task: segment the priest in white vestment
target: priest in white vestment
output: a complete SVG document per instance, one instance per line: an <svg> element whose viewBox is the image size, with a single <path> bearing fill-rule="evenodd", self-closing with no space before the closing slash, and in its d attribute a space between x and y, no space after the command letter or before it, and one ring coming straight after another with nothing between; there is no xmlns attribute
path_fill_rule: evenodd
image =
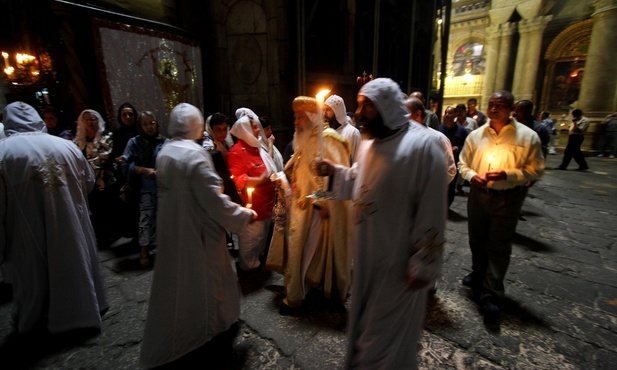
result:
<svg viewBox="0 0 617 370"><path fill-rule="evenodd" d="M217 335L230 329L238 320L240 312L240 293L233 259L227 249L225 228L237 234L250 223L256 215L253 211L231 202L228 196L221 193L222 181L215 169L209 154L197 141L202 138L204 121L201 112L191 104L181 103L171 111L168 132L172 139L160 150L156 162L158 194L157 223L158 250L140 357L141 364L148 368L157 367L176 360L201 347ZM205 363L198 366L206 367Z"/></svg>
<svg viewBox="0 0 617 370"><path fill-rule="evenodd" d="M4 278L13 284L13 308L12 313L18 334L27 334L44 330L54 334L79 329L94 329L100 331L102 327L101 315L109 308L104 286L99 273L99 260L95 234L89 217L87 195L94 188L95 178L94 173L88 162L76 145L67 140L42 132L45 126L37 111L29 105L22 102L15 102L7 105L4 110L4 128L7 138L0 140L0 263L3 267Z"/></svg>
<svg viewBox="0 0 617 370"><path fill-rule="evenodd" d="M285 174L281 174L291 185L291 194L287 208L286 224L281 225L275 220L275 228L269 251L266 267L276 271L284 272L285 279L284 283L285 297L279 313L290 314L300 307L310 286L321 290L323 295L341 304L345 303L351 284L351 256L348 237L348 201L317 198L306 198L318 190L323 190L322 179L314 175L314 160L320 156L320 134L323 141L323 157L348 168L350 155L346 140L330 128L324 129L325 124L318 110L317 99L299 95L292 103L295 129L294 140L294 154L285 167ZM274 214L281 205L277 204ZM285 200L280 196L279 201Z"/></svg>
<svg viewBox="0 0 617 370"><path fill-rule="evenodd" d="M404 103L404 96L397 83L388 78L378 78L364 85L359 92L356 119L363 124L363 133L373 139L363 141L356 164L350 169L323 161L317 164L318 174L332 176L332 191L336 197L353 200L350 212L354 270L348 326L349 340L345 368L362 369L416 369L418 341L421 337L426 307L427 291L431 288L441 272L446 214L446 188L448 181L445 153L438 141L425 130L410 130L409 115Z"/></svg>

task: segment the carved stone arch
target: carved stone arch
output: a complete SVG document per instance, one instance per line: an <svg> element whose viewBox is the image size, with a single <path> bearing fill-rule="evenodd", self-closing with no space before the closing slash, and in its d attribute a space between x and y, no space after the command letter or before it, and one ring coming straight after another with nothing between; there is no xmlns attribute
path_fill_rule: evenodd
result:
<svg viewBox="0 0 617 370"><path fill-rule="evenodd" d="M548 60L573 57L581 57L587 55L587 50L590 41L593 23L593 19L588 19L577 23L565 29L555 37L547 49L545 55L545 59Z"/></svg>
<svg viewBox="0 0 617 370"><path fill-rule="evenodd" d="M545 53L546 68L542 102L541 103L542 109L566 113L570 110L570 105L577 100L584 72L584 68L590 42L593 23L593 19L588 19L567 27L555 37L548 47Z"/></svg>

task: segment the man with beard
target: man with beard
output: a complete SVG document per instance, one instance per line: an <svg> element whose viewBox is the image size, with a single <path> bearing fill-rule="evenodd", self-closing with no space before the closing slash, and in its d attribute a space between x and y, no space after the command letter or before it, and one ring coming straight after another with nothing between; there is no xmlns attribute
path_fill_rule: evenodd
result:
<svg viewBox="0 0 617 370"><path fill-rule="evenodd" d="M291 197L279 196L275 211L278 219L275 223L275 229L266 264L268 268L284 273L285 297L280 309L281 314L290 314L298 311L306 295L305 287L314 287L320 289L325 297L331 298L342 305L346 300L351 282L351 258L348 246L348 202L339 200L329 200L317 197L308 197L318 190L324 190L322 182L327 180L315 175L314 170L315 159L322 156L343 167L349 167L350 154L346 141L330 128L324 130L323 117L319 114L317 100L311 97L299 96L293 102L295 132L294 137L294 154L285 167L284 174L278 173L281 183L291 183ZM286 205L286 221L276 212ZM323 153L320 152L320 135L323 135Z"/></svg>
<svg viewBox="0 0 617 370"><path fill-rule="evenodd" d="M324 103L324 107L323 111L324 119L328 124L330 128L334 129L338 134L348 141L350 148L351 155L350 162L352 165L355 161L355 157L361 141L361 136L359 130L351 124L351 118L347 116L345 104L341 97L337 95L330 95Z"/></svg>
<svg viewBox="0 0 617 370"><path fill-rule="evenodd" d="M411 130L409 123L409 114L405 106L404 95L397 83L388 78L378 78L364 85L358 94L358 106L355 117L363 126L362 133L371 139L362 142L357 161L351 169L324 160L317 163L317 174L332 176L332 195L337 199L353 199L350 216L352 220L351 241L354 252L354 276L348 325L349 340L345 368L417 369L417 346L422 333L428 291L440 275L442 261L446 212L446 189L448 181L445 153L440 143L426 130Z"/></svg>

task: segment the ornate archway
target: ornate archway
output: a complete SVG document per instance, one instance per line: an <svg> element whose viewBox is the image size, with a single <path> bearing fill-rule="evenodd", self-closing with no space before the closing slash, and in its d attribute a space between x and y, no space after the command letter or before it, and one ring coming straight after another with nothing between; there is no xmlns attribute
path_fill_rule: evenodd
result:
<svg viewBox="0 0 617 370"><path fill-rule="evenodd" d="M557 35L546 50L544 58L546 62L546 69L542 100L540 105L545 109L557 113L566 114L571 110L571 106L576 103L584 71L593 24L593 19L589 19L570 26Z"/></svg>

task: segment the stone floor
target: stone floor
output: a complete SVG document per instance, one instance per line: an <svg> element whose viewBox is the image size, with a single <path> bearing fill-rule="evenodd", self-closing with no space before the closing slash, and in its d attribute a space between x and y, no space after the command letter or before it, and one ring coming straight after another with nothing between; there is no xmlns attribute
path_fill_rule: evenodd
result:
<svg viewBox="0 0 617 370"><path fill-rule="evenodd" d="M541 181L531 189L523 207L524 221L519 222L506 284L507 298L500 325L485 325L476 305L459 282L470 270L470 254L467 241L466 197L457 195L448 218L444 271L435 297L429 302L424 334L420 344L418 361L420 369L547 369L615 370L617 364L617 159L588 158L591 169L585 172L547 170ZM296 315L282 316L278 313L283 283L281 274L264 271L239 276L243 299L239 335L235 338L233 354L215 366L213 360L198 368L249 369L301 369L312 370L341 369L345 352L347 312L317 297L310 298L306 311ZM139 268L137 250L128 244L100 249L102 269L111 302L111 310L105 315L103 333L83 341L71 342L57 338L40 338L34 341L38 347L16 341L11 332L9 315L11 303L4 286L0 296L0 368L65 369L138 369L139 346L142 338L152 271ZM562 156L548 156L547 167L557 167Z"/></svg>

